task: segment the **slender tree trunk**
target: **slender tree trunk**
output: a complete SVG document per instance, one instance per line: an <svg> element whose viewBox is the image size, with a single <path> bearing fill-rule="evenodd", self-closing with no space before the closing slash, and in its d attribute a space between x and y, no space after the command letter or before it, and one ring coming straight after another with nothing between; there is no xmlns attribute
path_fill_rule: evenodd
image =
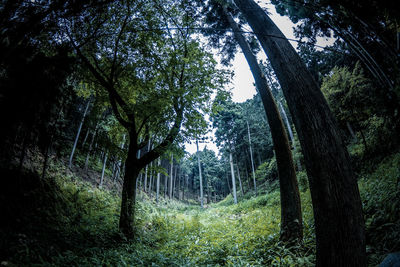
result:
<svg viewBox="0 0 400 267"><path fill-rule="evenodd" d="M275 101L266 79L259 66L256 58L252 52L248 43L241 33L239 28L228 11L224 8L225 13L236 38L244 54L249 65L257 86L258 90L260 94L269 124L275 152L280 186L281 210L281 240L288 241L300 240L303 235L302 218L300 196L292 155L288 139L281 116L280 115Z"/></svg>
<svg viewBox="0 0 400 267"><path fill-rule="evenodd" d="M148 168L148 165L146 165L145 169L144 184L144 192L146 192L147 188L147 184L148 170L147 172ZM150 140L149 138L148 147L148 152L149 152L151 148L150 145Z"/></svg>
<svg viewBox="0 0 400 267"><path fill-rule="evenodd" d="M91 154L94 142L98 127L98 123L96 123L95 129L92 136L91 141L89 145L89 147L85 162L85 164L84 169L86 173L88 171L88 167L90 155Z"/></svg>
<svg viewBox="0 0 400 267"><path fill-rule="evenodd" d="M90 130L89 128L86 132L84 139L81 145L82 149L83 148L86 142L90 132Z"/></svg>
<svg viewBox="0 0 400 267"><path fill-rule="evenodd" d="M314 212L317 248L316 263L317 267L326 266L366 266L365 238L363 214L357 183L351 168L349 156L343 144L333 116L317 84L294 49L282 33L262 9L252 0L234 0L256 34L275 71L290 109L303 151L311 192Z"/></svg>
<svg viewBox="0 0 400 267"><path fill-rule="evenodd" d="M346 122L346 126L354 142L358 142L358 139L353 130L349 122L347 120Z"/></svg>
<svg viewBox="0 0 400 267"><path fill-rule="evenodd" d="M204 207L203 198L203 183L202 179L201 162L199 149L198 140L196 140L197 152L198 166L199 170L199 174L200 190L200 197L201 205L202 209Z"/></svg>
<svg viewBox="0 0 400 267"><path fill-rule="evenodd" d="M156 190L156 200L157 204L159 200L159 195L160 181L160 177L161 173L159 171L157 174ZM162 165L161 164L161 159L159 158L158 162L158 166Z"/></svg>
<svg viewBox="0 0 400 267"><path fill-rule="evenodd" d="M169 199L172 199L173 185L173 166L174 166L173 162L174 158L173 159L173 155L172 153L171 158L170 170L169 185Z"/></svg>
<svg viewBox="0 0 400 267"><path fill-rule="evenodd" d="M178 200L181 200L181 180L182 178L180 168L179 168L178 183L177 189L178 193L177 192L178 196Z"/></svg>
<svg viewBox="0 0 400 267"><path fill-rule="evenodd" d="M233 160L232 156L232 152L230 152L229 156L231 172L232 184L232 191L234 200L234 204L237 204L237 199L236 186L234 170Z"/></svg>
<svg viewBox="0 0 400 267"><path fill-rule="evenodd" d="M249 146L251 162L252 173L254 186L255 195L257 195L257 189L255 173L254 163L253 159L253 155L251 143L251 138L249 124L247 120L248 135L249 141Z"/></svg>
<svg viewBox="0 0 400 267"><path fill-rule="evenodd" d="M206 181L207 187L207 204L208 206L211 202L211 198L210 187L209 181L209 177L207 174L206 178L207 176L207 183Z"/></svg>
<svg viewBox="0 0 400 267"><path fill-rule="evenodd" d="M152 188L153 176L153 172L152 168L153 164L152 162L150 165L150 172L149 185L148 190L149 196L151 199L152 193Z"/></svg>
<svg viewBox="0 0 400 267"><path fill-rule="evenodd" d="M89 107L90 101L90 99L88 99L83 115L80 123L78 129L75 139L73 147L70 155L69 162L69 168L72 168L72 164L73 158L77 144L81 130L82 126L84 122L85 117Z"/></svg>
<svg viewBox="0 0 400 267"><path fill-rule="evenodd" d="M231 192L233 197L233 193L230 185L229 178L229 170L227 170L226 173L227 174L226 177L228 187L229 191L230 194Z"/></svg>
<svg viewBox="0 0 400 267"><path fill-rule="evenodd" d="M286 124L288 130L289 136L291 140L293 147L293 151L295 155L296 153L296 147L294 141L294 137L293 132L286 113L281 103L279 103L280 108ZM301 164L299 158L297 161L297 167L298 171L302 171L302 169Z"/></svg>
<svg viewBox="0 0 400 267"><path fill-rule="evenodd" d="M138 188L138 183L140 180L142 174L140 173L138 176L137 180L136 178L135 187L135 192L137 192ZM137 159L140 159L141 155L141 151L140 148L137 152Z"/></svg>
<svg viewBox="0 0 400 267"><path fill-rule="evenodd" d="M240 172L238 165L238 160L236 166L236 167L238 175L239 184L242 195L242 197L244 196L244 192L241 179Z"/></svg>
<svg viewBox="0 0 400 267"><path fill-rule="evenodd" d="M101 177L100 181L99 188L102 188L103 184L104 175L106 166L108 153L105 153L103 164Z"/></svg>
<svg viewBox="0 0 400 267"><path fill-rule="evenodd" d="M122 159L119 159L117 166L117 170L116 174L114 178L114 182L118 179L120 174L121 174L121 169L123 169L122 165L123 163L122 164ZM126 137L124 133L122 142L120 148L122 151L125 145L125 141Z"/></svg>
<svg viewBox="0 0 400 267"><path fill-rule="evenodd" d="M168 198L167 197L168 180L168 175L164 175L164 199ZM167 170L168 168L168 164L166 168Z"/></svg>

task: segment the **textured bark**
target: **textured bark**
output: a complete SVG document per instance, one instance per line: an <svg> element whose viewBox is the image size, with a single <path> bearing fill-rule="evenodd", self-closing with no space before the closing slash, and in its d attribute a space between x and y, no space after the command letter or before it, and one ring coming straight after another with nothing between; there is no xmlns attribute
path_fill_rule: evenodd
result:
<svg viewBox="0 0 400 267"><path fill-rule="evenodd" d="M301 206L300 196L298 186L292 155L288 139L281 116L280 115L274 98L255 56L252 52L248 43L241 33L239 27L225 8L226 17L242 50L249 65L259 91L269 124L276 157L277 166L280 185L281 211L281 240L286 241L293 241L302 238L303 234Z"/></svg>
<svg viewBox="0 0 400 267"><path fill-rule="evenodd" d="M366 266L364 222L360 197L356 180L351 167L349 157L341 139L335 120L317 84L296 52L281 32L261 8L252 0L233 0L242 12L253 30L256 34L276 73L289 107L299 138L302 148L311 191L315 221L317 252L316 266Z"/></svg>
<svg viewBox="0 0 400 267"><path fill-rule="evenodd" d="M125 164L125 173L123 181L123 185L121 201L121 210L119 224L119 228L122 233L128 238L134 238L134 220L135 212L136 192L136 188L135 184L140 171L140 167L137 162L136 153L137 151L134 146L134 142L131 141L128 150L128 155Z"/></svg>

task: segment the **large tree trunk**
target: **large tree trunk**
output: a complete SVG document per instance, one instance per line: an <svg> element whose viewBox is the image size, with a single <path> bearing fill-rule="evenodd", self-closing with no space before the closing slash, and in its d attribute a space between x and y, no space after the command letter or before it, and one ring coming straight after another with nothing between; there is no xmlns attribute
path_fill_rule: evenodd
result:
<svg viewBox="0 0 400 267"><path fill-rule="evenodd" d="M303 234L301 206L300 195L291 151L288 139L281 116L280 115L274 98L255 56L252 52L248 43L241 33L239 28L236 23L224 7L226 16L234 33L235 37L239 44L247 60L256 83L257 88L260 94L269 124L275 152L280 186L281 210L281 240L286 241L293 241L302 238Z"/></svg>
<svg viewBox="0 0 400 267"><path fill-rule="evenodd" d="M134 237L134 218L135 212L136 190L136 181L141 169L138 163L137 154L134 143L131 139L128 149L128 155L125 164L125 173L123 181L122 195L121 200L121 210L119 224L119 229L126 237L130 239Z"/></svg>
<svg viewBox="0 0 400 267"><path fill-rule="evenodd" d="M341 139L335 120L317 84L294 49L282 33L261 8L252 0L234 0L256 34L276 73L290 109L303 151L311 191L315 220L317 252L316 266L366 266L364 222L360 197L356 180L351 167L349 157Z"/></svg>

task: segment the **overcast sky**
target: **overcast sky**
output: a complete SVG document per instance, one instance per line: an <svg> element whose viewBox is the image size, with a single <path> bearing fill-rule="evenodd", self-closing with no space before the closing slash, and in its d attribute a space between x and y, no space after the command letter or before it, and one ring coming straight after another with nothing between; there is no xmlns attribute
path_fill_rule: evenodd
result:
<svg viewBox="0 0 400 267"><path fill-rule="evenodd" d="M256 94L256 90L254 86L254 80L251 73L248 65L243 54L238 48L240 52L236 54L232 67L234 71L234 75L233 80L231 86L233 88L232 93L232 98L234 102L243 102L251 98ZM290 39L294 39L293 30L294 24L290 21L288 17L283 17L276 13L275 8L271 3L265 6L267 6L270 13L270 17L274 22L280 29L286 37ZM199 144L199 149L202 150L206 145L208 149L214 150L218 154L218 149L214 143L211 142L207 143ZM185 150L192 154L196 152L196 147L195 143L191 144L185 144ZM257 57L260 59L265 58L262 50ZM292 46L296 47L296 43L292 42Z"/></svg>

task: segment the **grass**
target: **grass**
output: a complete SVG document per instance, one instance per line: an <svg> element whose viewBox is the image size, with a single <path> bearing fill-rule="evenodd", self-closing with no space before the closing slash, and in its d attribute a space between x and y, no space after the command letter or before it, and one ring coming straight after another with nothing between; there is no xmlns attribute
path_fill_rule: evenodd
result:
<svg viewBox="0 0 400 267"><path fill-rule="evenodd" d="M27 172L21 175L13 171L3 171L3 177L14 177L8 185L2 187L1 202L3 214L8 219L0 235L1 260L7 264L47 266L313 266L315 261L315 241L312 208L309 190L303 185L301 193L304 229L303 244L293 247L289 247L279 241L280 219L280 207L279 192L276 185L268 185L269 190L260 188L263 193L256 197L249 194L244 196L237 205L233 205L231 196L216 204L209 205L205 210L196 205L161 199L159 204L145 196L139 197L137 208L137 234L134 242L128 242L117 232L120 197L109 191L98 189L74 176L59 164L51 164L48 177L42 181L35 172ZM370 266L376 266L386 254L400 249L400 211L399 180L400 154L396 154L379 163L373 172L362 174L359 182L366 220L368 257Z"/></svg>

